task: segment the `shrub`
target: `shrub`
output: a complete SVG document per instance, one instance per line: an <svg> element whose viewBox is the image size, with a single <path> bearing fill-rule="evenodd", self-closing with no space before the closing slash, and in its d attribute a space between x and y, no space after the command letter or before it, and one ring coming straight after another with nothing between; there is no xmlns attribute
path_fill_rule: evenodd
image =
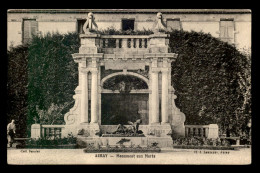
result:
<svg viewBox="0 0 260 173"><path fill-rule="evenodd" d="M50 137L44 137L37 139L32 139L32 138L27 141L26 142L25 146L28 148L46 148L58 147L59 145L63 145L76 144L76 137L72 136L74 135L69 134L67 137L61 138L54 138L54 139Z"/></svg>
<svg viewBox="0 0 260 173"><path fill-rule="evenodd" d="M178 138L173 141L173 145L176 146L180 145L187 146L187 145L190 146L230 146L230 143L225 139L219 139L221 138L214 139L208 138L210 139L203 137L182 137Z"/></svg>

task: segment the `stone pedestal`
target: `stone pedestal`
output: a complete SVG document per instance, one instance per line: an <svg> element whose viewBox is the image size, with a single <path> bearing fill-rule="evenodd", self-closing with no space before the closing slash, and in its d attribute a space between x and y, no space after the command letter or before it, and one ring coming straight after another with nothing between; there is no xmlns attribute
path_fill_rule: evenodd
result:
<svg viewBox="0 0 260 173"><path fill-rule="evenodd" d="M78 131L82 131L84 133L82 134L81 135L81 136L86 137L97 137L99 132L100 132L100 128L98 124L97 123L94 123L90 124L80 124L78 127Z"/></svg>
<svg viewBox="0 0 260 173"><path fill-rule="evenodd" d="M170 124L155 125L151 124L152 125L149 125L147 133L149 136L164 137L166 137L171 136L172 130Z"/></svg>
<svg viewBox="0 0 260 173"><path fill-rule="evenodd" d="M96 146L98 144L101 146L105 146L108 144L111 146L120 146L120 144L118 142L123 139L130 140L130 141L125 142L123 145L127 147L131 146L129 145L133 145L137 146L138 145L142 147L147 147L148 145L151 146L153 142L154 143L158 143L158 147L163 148L168 147L172 147L173 145L173 141L171 137L157 137L153 136L143 137L90 137L78 136L77 139L77 143L80 148L84 148L88 146L86 145L92 145Z"/></svg>
<svg viewBox="0 0 260 173"><path fill-rule="evenodd" d="M219 137L218 130L218 125L216 124L209 124L208 137L206 138L210 138L215 139Z"/></svg>
<svg viewBox="0 0 260 173"><path fill-rule="evenodd" d="M143 146L147 146L148 139L146 138L148 137L103 137L99 138L101 139L103 145L105 145L109 144L111 146L120 146L120 144L118 142L123 139L123 140L127 141L123 143L123 145L128 146L133 145L138 146L136 145Z"/></svg>
<svg viewBox="0 0 260 173"><path fill-rule="evenodd" d="M39 124L32 124L31 129L31 138L37 139L41 137L41 125Z"/></svg>
<svg viewBox="0 0 260 173"><path fill-rule="evenodd" d="M68 134L70 134L74 136L75 137L76 137L78 133L77 129L78 131L78 127L74 125L67 125L63 128L65 129L62 129L62 137L61 135L62 138L67 137L68 137Z"/></svg>

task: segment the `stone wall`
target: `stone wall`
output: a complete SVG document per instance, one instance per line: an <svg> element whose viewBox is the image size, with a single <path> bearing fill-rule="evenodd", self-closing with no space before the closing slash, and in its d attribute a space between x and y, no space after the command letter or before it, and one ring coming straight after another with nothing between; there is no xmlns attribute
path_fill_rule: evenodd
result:
<svg viewBox="0 0 260 173"><path fill-rule="evenodd" d="M233 18L235 22L235 43L238 48L247 48L251 47L251 14L180 14L167 14L163 14L163 20L165 24L167 19L174 19L179 18L181 22L181 28L186 31L190 31L193 30L198 32L201 31L208 33L215 37L219 37L219 22L221 18ZM8 47L12 44L15 46L22 43L22 23L23 19L36 19L38 22L38 27L39 33L44 35L48 32L54 32L59 31L60 33L73 32L77 32L77 20L86 18L87 14L81 13L58 13L54 14L48 13L8 13L8 35ZM156 20L156 14L143 13L135 14L134 13L128 14L124 14L120 13L116 14L110 14L112 13L105 14L95 13L95 20L97 24L99 29L105 29L109 27L113 27L116 29L121 29L121 19L135 19L135 30L151 29L154 27L154 23Z"/></svg>

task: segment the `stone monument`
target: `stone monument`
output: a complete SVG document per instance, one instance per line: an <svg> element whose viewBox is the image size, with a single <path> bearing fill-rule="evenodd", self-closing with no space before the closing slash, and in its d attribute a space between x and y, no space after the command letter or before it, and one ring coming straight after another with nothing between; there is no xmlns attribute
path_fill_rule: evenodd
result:
<svg viewBox="0 0 260 173"><path fill-rule="evenodd" d="M145 145L157 142L159 147L171 147L173 142L171 135L180 136L185 136L185 131L184 124L185 116L175 105L176 94L174 96L174 89L171 85L171 62L176 60L177 54L169 52L169 35L159 31L164 28L162 21L162 14L158 12L155 27L155 34L149 35L101 35L90 32L90 29L97 28L97 26L94 22L94 14L89 12L88 17L83 29L85 33L80 35L81 41L81 46L78 53L72 54L74 61L78 63L79 79L79 84L75 90L75 105L64 117L66 123L65 128L62 133L65 137L69 132L77 136L79 145L86 145L89 143L99 143L101 146L107 143L115 145L121 138L116 139L112 137L102 137L101 134L116 131L116 125L102 125L102 99L106 94L118 96L121 92L117 90L104 89L104 83L110 79L117 76L130 76L135 77L143 81L148 87L144 89L132 89L127 94L131 96L147 95L148 101L143 101L142 105L146 105L147 109L141 109L141 103L136 108L140 114L146 116L148 120L147 124L140 124L139 128L143 133L145 137L134 137L130 139L138 144ZM147 71L147 75L140 74L140 71ZM115 44L109 48L110 41Z"/></svg>

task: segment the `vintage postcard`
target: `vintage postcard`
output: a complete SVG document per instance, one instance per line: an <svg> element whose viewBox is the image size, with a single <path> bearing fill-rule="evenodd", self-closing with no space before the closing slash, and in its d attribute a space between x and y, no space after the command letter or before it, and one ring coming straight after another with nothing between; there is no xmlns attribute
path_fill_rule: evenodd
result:
<svg viewBox="0 0 260 173"><path fill-rule="evenodd" d="M105 164L154 164L215 165L246 165L251 164L251 25L251 9L245 9L8 9L7 14L8 71L7 100L7 163L12 165Z"/></svg>

